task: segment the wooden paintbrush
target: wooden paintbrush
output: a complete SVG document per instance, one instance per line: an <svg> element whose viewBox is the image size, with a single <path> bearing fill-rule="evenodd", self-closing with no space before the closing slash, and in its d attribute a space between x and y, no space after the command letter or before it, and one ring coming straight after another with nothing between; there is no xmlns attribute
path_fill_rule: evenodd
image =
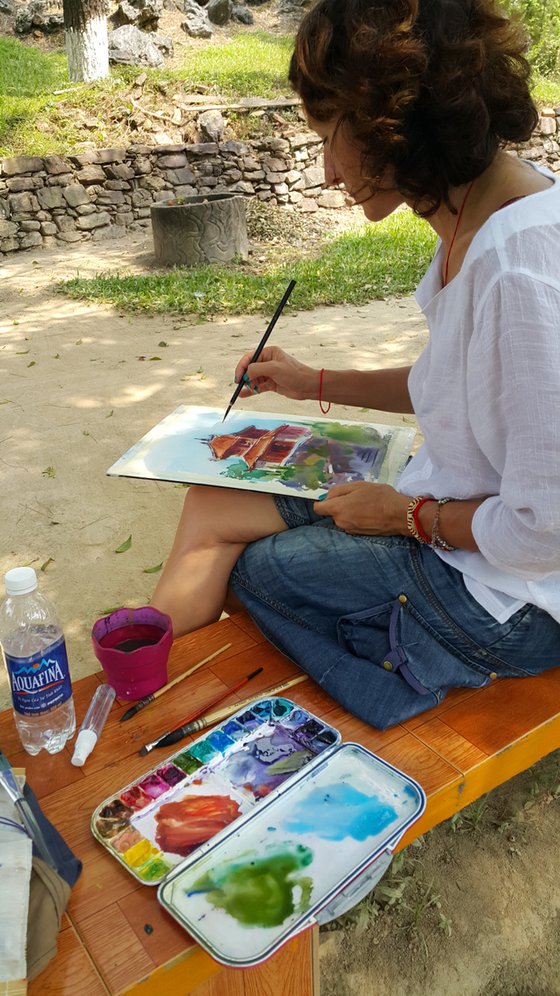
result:
<svg viewBox="0 0 560 996"><path fill-rule="evenodd" d="M154 701L186 678L194 673L205 664L213 659L231 646L231 643L227 643L218 650L208 656L188 670L155 692L138 701L121 716L119 722L128 720L138 713L144 707Z"/></svg>

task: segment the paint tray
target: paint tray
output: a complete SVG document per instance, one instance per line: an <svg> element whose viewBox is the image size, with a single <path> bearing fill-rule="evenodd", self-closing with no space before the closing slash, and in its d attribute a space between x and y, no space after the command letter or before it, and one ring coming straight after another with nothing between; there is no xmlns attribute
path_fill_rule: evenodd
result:
<svg viewBox="0 0 560 996"><path fill-rule="evenodd" d="M328 907L337 916L336 902L348 909L376 883L375 867L380 862L384 870L399 839L425 808L425 795L417 783L358 744L338 744L313 761L261 803L173 870L159 887L158 898L163 906L215 960L230 966L249 967L269 958L290 938L321 920L321 911Z"/></svg>
<svg viewBox="0 0 560 996"><path fill-rule="evenodd" d="M199 849L201 845L262 804L265 799L340 740L339 732L288 699L270 696L254 702L191 743L186 745L101 803L93 814L91 824L93 835L140 883L157 885L186 857Z"/></svg>

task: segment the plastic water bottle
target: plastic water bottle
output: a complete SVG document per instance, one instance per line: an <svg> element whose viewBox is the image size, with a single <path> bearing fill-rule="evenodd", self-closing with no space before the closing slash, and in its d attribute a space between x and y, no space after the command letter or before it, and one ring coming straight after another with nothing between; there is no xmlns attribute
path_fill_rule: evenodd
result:
<svg viewBox="0 0 560 996"><path fill-rule="evenodd" d="M36 571L28 566L9 570L5 576L6 597L0 605L0 642L11 688L15 722L23 746L29 754L35 755L43 748L52 754L60 752L75 730L75 715L70 674L63 632L54 608L48 599L39 592Z"/></svg>

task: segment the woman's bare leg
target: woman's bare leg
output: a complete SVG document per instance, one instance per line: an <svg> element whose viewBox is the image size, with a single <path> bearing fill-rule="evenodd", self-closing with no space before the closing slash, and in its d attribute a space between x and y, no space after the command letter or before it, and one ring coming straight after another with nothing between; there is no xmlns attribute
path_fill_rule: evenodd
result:
<svg viewBox="0 0 560 996"><path fill-rule="evenodd" d="M249 543L287 528L274 503L272 496L216 487L193 486L188 491L171 552L151 600L152 605L172 617L175 636L179 636L192 631L219 619L226 599L229 577L238 558Z"/></svg>

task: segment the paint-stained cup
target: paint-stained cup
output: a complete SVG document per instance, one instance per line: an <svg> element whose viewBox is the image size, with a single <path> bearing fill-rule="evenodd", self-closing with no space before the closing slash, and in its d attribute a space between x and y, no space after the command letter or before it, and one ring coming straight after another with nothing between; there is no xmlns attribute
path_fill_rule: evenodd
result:
<svg viewBox="0 0 560 996"><path fill-rule="evenodd" d="M167 663L173 639L172 621L170 617L154 608L147 606L139 608L122 608L96 621L92 629L92 640L94 652L118 698L135 701L155 692L167 683Z"/></svg>

